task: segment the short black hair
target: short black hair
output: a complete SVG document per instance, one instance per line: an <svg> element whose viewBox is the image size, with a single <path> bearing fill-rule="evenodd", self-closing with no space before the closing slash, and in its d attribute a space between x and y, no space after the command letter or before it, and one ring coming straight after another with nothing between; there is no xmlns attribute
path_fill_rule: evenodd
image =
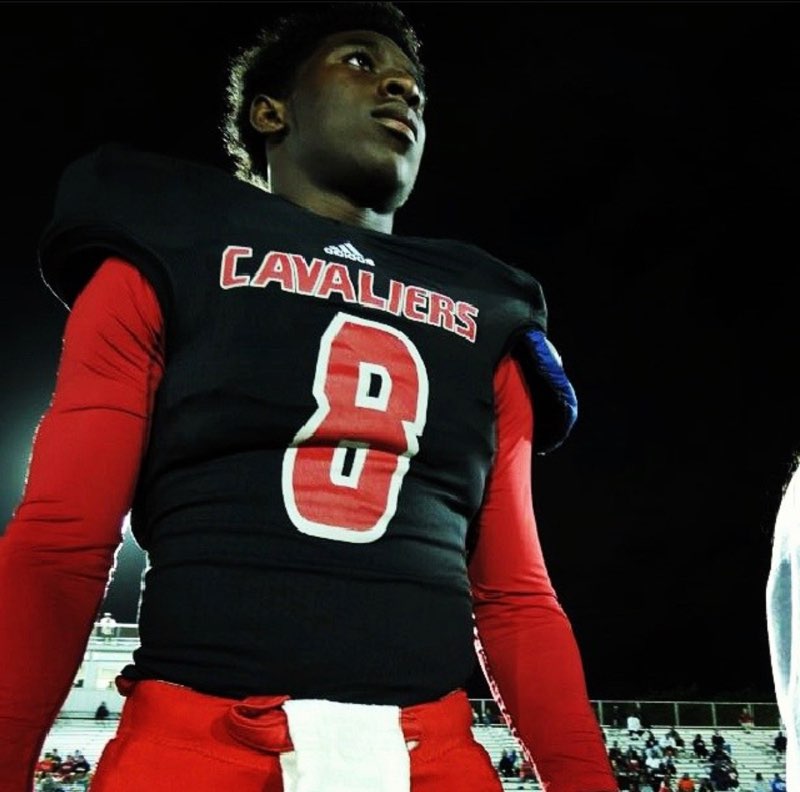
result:
<svg viewBox="0 0 800 792"><path fill-rule="evenodd" d="M334 2L330 3L303 3L300 10L286 14L260 30L253 44L241 48L229 61L222 132L224 148L233 165L235 176L267 189L267 162L264 139L250 124L250 106L255 96L261 93L284 99L290 92L297 69L326 36L346 30L370 30L386 36L394 41L412 62L417 73L420 90L424 92L424 68L419 56L421 41L403 12L393 2Z"/></svg>

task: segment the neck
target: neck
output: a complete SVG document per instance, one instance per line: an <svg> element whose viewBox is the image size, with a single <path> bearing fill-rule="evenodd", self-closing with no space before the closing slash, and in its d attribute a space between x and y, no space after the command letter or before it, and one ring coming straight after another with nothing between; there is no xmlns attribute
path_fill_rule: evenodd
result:
<svg viewBox="0 0 800 792"><path fill-rule="evenodd" d="M274 160L268 174L272 193L314 213L340 222L389 234L393 231L394 217L398 204L395 179L382 178L380 173L375 173L372 178L367 178L362 174L354 174L351 183L324 173L313 178L304 170L291 161L284 161L279 150L270 155Z"/></svg>
<svg viewBox="0 0 800 792"><path fill-rule="evenodd" d="M315 190L308 191L288 189L273 185L272 193L281 197L316 214L351 225L390 234L393 228L394 213L381 213L368 207L359 206L343 195Z"/></svg>

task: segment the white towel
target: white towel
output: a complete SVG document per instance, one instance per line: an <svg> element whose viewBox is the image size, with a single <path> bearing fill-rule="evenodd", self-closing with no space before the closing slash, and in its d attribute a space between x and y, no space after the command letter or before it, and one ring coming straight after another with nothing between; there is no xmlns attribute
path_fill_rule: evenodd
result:
<svg viewBox="0 0 800 792"><path fill-rule="evenodd" d="M281 754L284 792L410 792L410 765L409 752L400 724L400 708L395 706L353 704L321 700L301 699L288 701L283 704L294 751Z"/></svg>

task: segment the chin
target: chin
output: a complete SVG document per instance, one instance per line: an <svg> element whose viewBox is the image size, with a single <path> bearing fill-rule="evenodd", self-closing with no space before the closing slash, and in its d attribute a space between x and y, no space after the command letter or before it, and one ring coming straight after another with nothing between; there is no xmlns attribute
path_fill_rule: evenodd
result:
<svg viewBox="0 0 800 792"><path fill-rule="evenodd" d="M373 172L369 182L363 183L349 191L350 196L362 207L371 209L380 214L390 214L406 202L411 193L413 185L397 179L382 177Z"/></svg>
<svg viewBox="0 0 800 792"><path fill-rule="evenodd" d="M356 190L361 197L359 201L362 205L382 214L389 214L406 203L413 190L417 178L418 163L411 163L393 153L384 151L378 156L354 170L361 171L362 178L358 179L361 188Z"/></svg>

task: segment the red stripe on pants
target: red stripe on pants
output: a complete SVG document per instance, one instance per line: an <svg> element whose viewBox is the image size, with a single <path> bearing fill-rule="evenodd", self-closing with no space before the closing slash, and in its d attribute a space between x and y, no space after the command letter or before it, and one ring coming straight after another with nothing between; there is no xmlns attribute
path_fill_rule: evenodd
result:
<svg viewBox="0 0 800 792"><path fill-rule="evenodd" d="M253 696L240 701L201 694L184 687L154 680L133 682L119 679L118 686L126 698L116 736L107 743L91 783L91 792L128 792L132 789L145 789L151 792L217 792L224 789L239 792L283 792L279 753L292 750L285 713L281 708L288 696ZM501 792L502 784L487 752L471 735L472 710L465 692L458 689L439 700L401 709L401 727L406 740L419 742L410 752L411 792Z"/></svg>

